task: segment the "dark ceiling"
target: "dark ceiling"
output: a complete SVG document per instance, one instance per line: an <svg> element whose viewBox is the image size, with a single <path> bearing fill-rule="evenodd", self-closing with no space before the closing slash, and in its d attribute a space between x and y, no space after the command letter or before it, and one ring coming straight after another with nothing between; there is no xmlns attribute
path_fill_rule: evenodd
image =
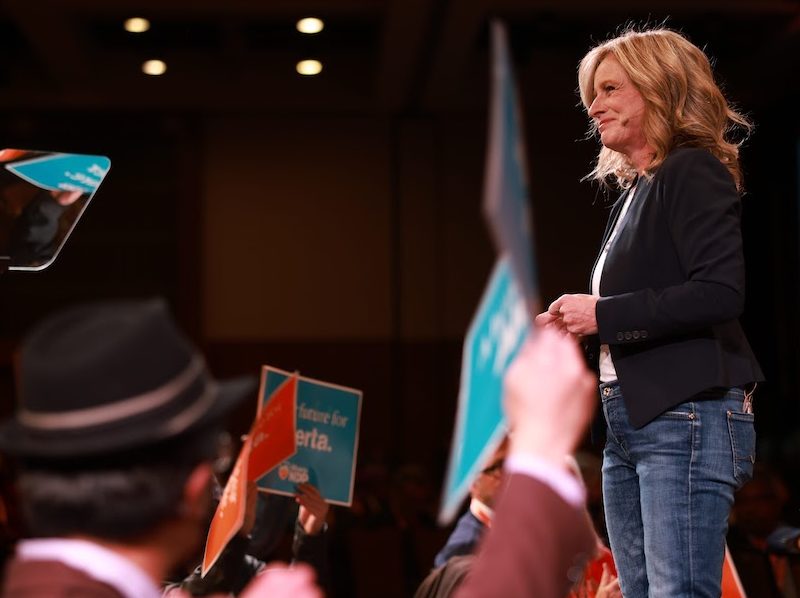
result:
<svg viewBox="0 0 800 598"><path fill-rule="evenodd" d="M756 86L758 93L796 93L800 46L800 5L789 0L692 0L640 2L633 0L596 1L580 0L160 0L5 0L0 9L0 45L4 58L0 67L0 108L38 110L81 108L259 112L376 113L460 111L481 106L485 95L486 23L489 17L500 16L508 23L516 59L520 64L522 85L541 85L537 65L541 57L553 58L573 77L575 60L591 45L629 21L659 23L668 18L667 24L682 30L719 60L723 74L745 93ZM293 28L297 18L312 15L324 18L327 26L321 34L304 37ZM311 56L324 62L323 74L305 79L293 72L296 61ZM132 15L150 18L152 30L138 35L125 32L121 22ZM148 77L139 71L142 61L159 57L170 65L163 77ZM751 84L756 73L765 86Z"/></svg>

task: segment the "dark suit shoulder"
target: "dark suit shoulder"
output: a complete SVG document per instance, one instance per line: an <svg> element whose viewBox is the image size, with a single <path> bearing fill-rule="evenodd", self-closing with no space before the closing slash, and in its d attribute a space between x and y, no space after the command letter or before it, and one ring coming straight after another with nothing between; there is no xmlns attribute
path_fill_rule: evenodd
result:
<svg viewBox="0 0 800 598"><path fill-rule="evenodd" d="M672 151L656 173L652 186L655 191L655 201L662 206L668 219L678 228L681 235L685 233L684 227L694 218L702 214L714 214L709 218L714 219L729 211L738 212L740 203L740 196L732 175L726 166L707 150L699 148L678 148Z"/></svg>
<svg viewBox="0 0 800 598"><path fill-rule="evenodd" d="M719 159L706 149L693 147L680 147L672 150L657 171L656 178L667 178L674 176L701 175L711 173L721 175L729 179L733 184L733 178L727 168Z"/></svg>

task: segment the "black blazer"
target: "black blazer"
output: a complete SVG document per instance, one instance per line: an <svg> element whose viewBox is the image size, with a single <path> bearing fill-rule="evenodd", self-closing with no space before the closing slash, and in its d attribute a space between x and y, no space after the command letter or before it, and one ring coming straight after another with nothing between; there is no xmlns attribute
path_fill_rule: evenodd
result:
<svg viewBox="0 0 800 598"><path fill-rule="evenodd" d="M762 373L737 319L743 310L745 278L740 222L741 203L733 179L725 166L709 152L695 148L681 148L673 150L651 179L641 176L622 228L614 240L605 261L596 311L599 342L609 346L631 423L639 428L665 411L710 388L741 386L762 379ZM628 192L615 203L602 241L605 245Z"/></svg>

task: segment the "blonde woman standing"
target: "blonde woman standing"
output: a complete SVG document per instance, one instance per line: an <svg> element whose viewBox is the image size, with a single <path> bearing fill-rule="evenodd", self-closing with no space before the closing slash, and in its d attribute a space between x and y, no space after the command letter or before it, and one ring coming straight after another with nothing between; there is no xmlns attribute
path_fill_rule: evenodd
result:
<svg viewBox="0 0 800 598"><path fill-rule="evenodd" d="M719 597L727 519L735 490L750 477L756 451L750 386L763 376L738 321L744 306L744 263L740 225L742 177L737 144L727 137L733 127L749 131L750 123L729 106L714 79L707 56L682 35L665 29L629 31L592 49L579 64L580 95L602 144L591 178L620 188L592 274L590 294L564 294L536 319L538 325L555 327L600 346L590 353L599 366L600 390L607 430L603 469L603 491L610 542L624 597Z"/></svg>

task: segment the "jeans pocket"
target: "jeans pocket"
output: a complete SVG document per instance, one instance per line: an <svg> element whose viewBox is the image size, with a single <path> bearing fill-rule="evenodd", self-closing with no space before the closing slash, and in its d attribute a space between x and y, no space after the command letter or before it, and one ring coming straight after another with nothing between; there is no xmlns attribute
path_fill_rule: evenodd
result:
<svg viewBox="0 0 800 598"><path fill-rule="evenodd" d="M739 487L751 479L755 460L755 452L756 436L754 426L754 415L750 413L741 413L728 410L727 415L728 428L732 450L734 477Z"/></svg>

